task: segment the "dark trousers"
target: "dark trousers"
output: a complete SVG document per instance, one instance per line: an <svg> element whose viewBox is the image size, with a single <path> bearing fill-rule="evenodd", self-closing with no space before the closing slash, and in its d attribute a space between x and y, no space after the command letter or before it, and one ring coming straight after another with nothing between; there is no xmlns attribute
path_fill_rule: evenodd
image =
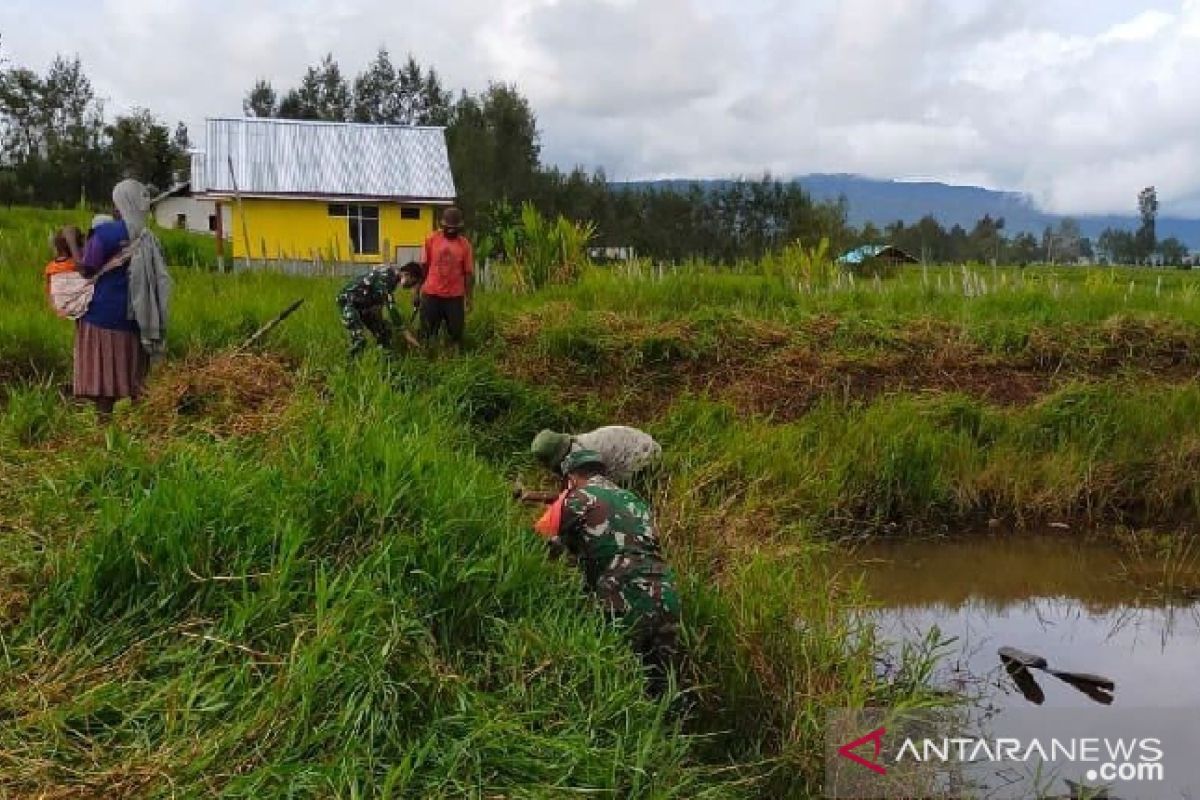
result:
<svg viewBox="0 0 1200 800"><path fill-rule="evenodd" d="M420 302L420 334L423 339L429 339L436 335L444 323L451 341L457 344L462 344L465 324L465 301L463 297L447 298L426 295L422 295Z"/></svg>

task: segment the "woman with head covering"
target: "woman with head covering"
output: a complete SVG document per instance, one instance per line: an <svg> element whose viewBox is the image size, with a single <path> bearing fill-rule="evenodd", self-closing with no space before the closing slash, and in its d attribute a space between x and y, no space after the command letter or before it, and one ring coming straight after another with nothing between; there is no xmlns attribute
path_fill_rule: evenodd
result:
<svg viewBox="0 0 1200 800"><path fill-rule="evenodd" d="M74 352L74 394L92 400L104 421L110 415L116 400L127 397L135 399L141 396L150 354L143 344L142 315L137 313L130 291L138 293L142 281L138 261L145 262L147 248L152 249L161 263L161 251L155 238L146 229L146 217L150 206L146 188L134 180L124 180L115 187L113 195L117 218L95 226L87 242L78 269L86 277L95 279L93 296L87 311L77 322Z"/></svg>

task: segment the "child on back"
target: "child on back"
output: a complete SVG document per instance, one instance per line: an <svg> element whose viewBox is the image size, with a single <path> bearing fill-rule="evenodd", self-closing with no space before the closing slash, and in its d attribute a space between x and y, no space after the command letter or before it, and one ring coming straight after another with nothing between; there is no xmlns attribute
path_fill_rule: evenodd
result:
<svg viewBox="0 0 1200 800"><path fill-rule="evenodd" d="M91 298L91 283L76 271L77 259L81 257L84 243L82 232L76 226L66 226L56 231L51 241L56 257L46 265L44 272L46 279L46 290L51 305L60 316L75 319L85 313Z"/></svg>

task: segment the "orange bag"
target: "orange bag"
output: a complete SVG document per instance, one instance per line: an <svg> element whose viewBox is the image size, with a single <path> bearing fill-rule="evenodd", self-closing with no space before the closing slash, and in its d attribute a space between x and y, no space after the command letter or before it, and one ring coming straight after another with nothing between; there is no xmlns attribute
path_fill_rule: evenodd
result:
<svg viewBox="0 0 1200 800"><path fill-rule="evenodd" d="M558 536L562 518L563 504L568 491L563 491L534 525L534 531L539 535L545 538L551 538Z"/></svg>

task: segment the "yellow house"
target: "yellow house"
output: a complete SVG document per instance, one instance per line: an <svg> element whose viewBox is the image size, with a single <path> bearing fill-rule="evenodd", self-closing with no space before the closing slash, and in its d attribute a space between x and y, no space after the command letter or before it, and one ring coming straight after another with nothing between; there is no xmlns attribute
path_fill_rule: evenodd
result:
<svg viewBox="0 0 1200 800"><path fill-rule="evenodd" d="M219 246L228 238L234 260L346 265L404 261L417 258L426 237L434 230L440 209L453 203L455 192L442 128L248 118L207 120L205 151L192 154L192 186L194 194L216 201L218 225L231 224L232 230L216 230Z"/></svg>

